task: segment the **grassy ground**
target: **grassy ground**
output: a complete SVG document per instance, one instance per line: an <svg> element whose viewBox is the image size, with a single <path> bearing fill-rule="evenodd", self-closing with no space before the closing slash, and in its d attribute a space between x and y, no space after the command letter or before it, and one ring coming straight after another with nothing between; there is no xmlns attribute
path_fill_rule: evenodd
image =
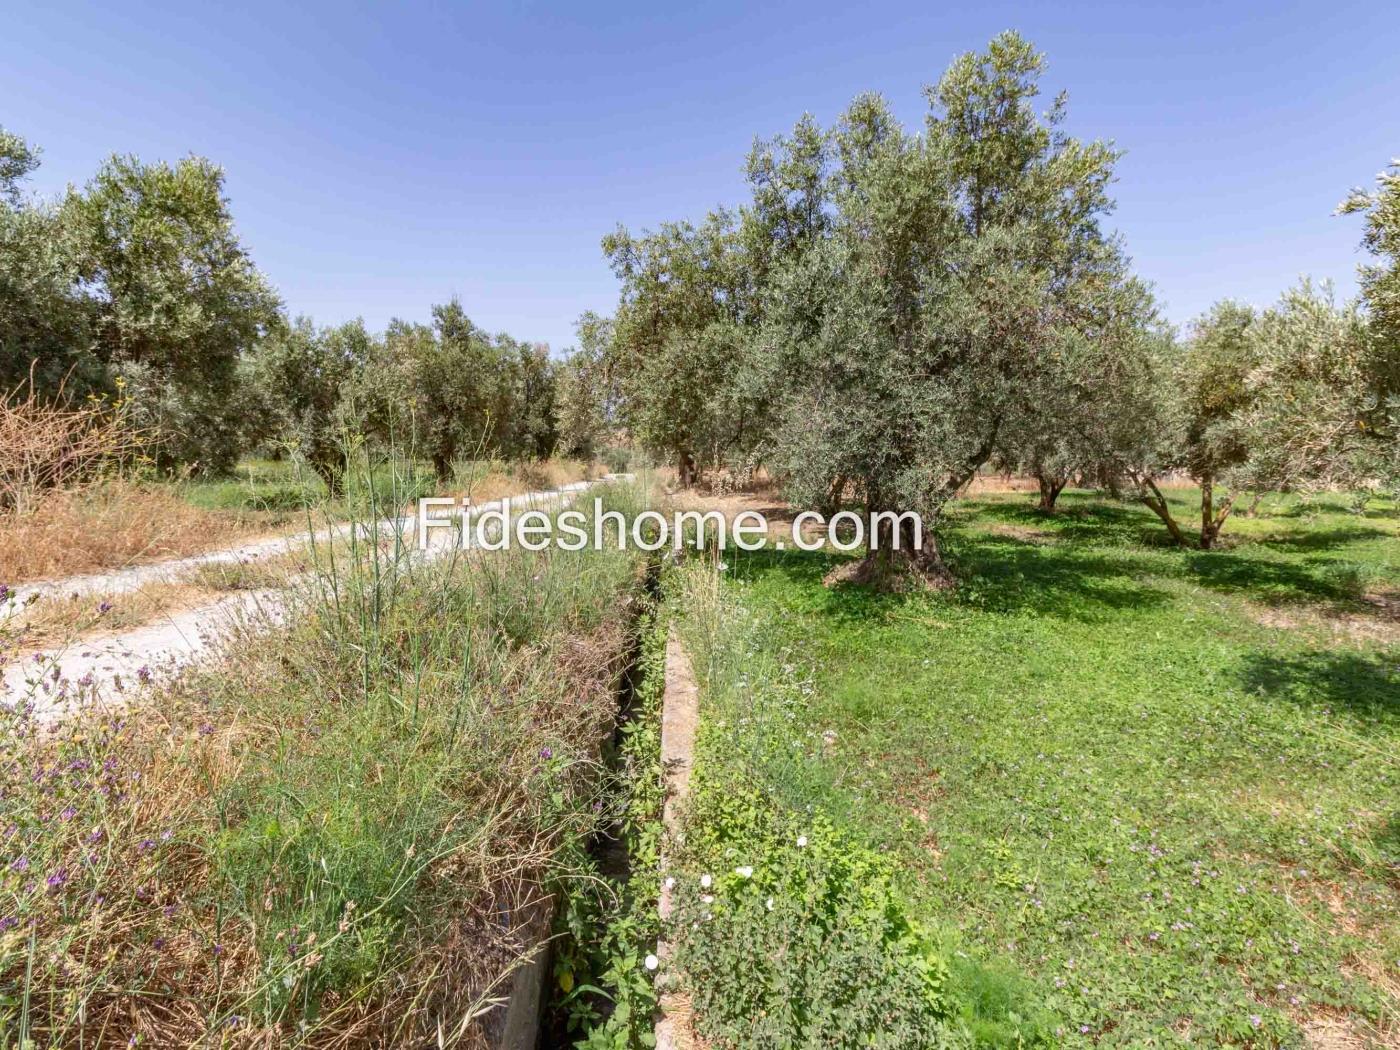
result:
<svg viewBox="0 0 1400 1050"><path fill-rule="evenodd" d="M1256 518L1232 521L1222 550L1192 553L1163 546L1161 526L1143 509L1071 493L1053 518L1034 512L1022 495L973 499L955 508L947 543L963 583L955 595L882 596L820 582L835 558L794 553L729 556L727 620L753 623L731 694L731 750L752 752L749 766L800 820L817 813L892 858L910 913L951 935L950 952L976 962L959 989L993 1043L1016 1029L996 1018L1052 1015L1057 1044L1395 1045L1400 1031L1400 683L1395 593L1400 587L1400 519L1393 505L1354 515L1343 502L1273 498ZM716 662L712 630L691 632L709 666ZM1190 516L1189 492L1176 492L1181 516Z"/></svg>

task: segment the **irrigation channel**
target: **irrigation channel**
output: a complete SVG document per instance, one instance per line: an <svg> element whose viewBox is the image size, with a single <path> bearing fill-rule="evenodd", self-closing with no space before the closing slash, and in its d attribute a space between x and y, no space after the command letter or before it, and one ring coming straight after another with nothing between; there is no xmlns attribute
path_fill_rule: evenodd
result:
<svg viewBox="0 0 1400 1050"><path fill-rule="evenodd" d="M596 874L610 887L601 910L595 914L596 924L605 924L612 917L607 898L625 899L632 888L649 895L649 906L655 910L654 886L658 879L655 870L634 871L634 858L625 829L626 806L618 804L629 788L625 746L628 732L640 718L660 720L660 709L643 710L639 702L645 682L647 674L662 674L660 667L647 667L642 658L648 632L652 629L660 598L661 560L653 556L646 569L642 601L633 603L627 648L617 680L616 721L599 746L601 776L609 796L604 808L611 819L595 832L587 846ZM534 1025L506 1022L502 1050L567 1050L589 1033L569 1026L571 1012L567 994L554 979L555 962L561 953L576 955L587 952L589 947L578 943L559 922L562 903L557 896L552 927L556 933L518 975L508 1013L531 1013ZM606 1021L613 1004L605 994L585 993L600 1025ZM560 892L596 892L594 882L582 887L564 887ZM634 875L641 881L633 888Z"/></svg>

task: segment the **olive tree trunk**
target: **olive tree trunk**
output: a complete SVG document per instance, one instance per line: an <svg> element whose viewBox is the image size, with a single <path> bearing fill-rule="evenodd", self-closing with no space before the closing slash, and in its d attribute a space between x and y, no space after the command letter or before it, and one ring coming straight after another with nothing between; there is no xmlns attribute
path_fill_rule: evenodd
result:
<svg viewBox="0 0 1400 1050"><path fill-rule="evenodd" d="M1042 473L1036 474L1039 490L1038 510L1048 513L1053 512L1059 495L1067 483L1067 479L1048 476Z"/></svg>
<svg viewBox="0 0 1400 1050"><path fill-rule="evenodd" d="M868 538L869 550L865 557L847 574L839 578L889 591L924 589L946 590L955 586L955 578L943 558L934 532L926 524L920 529L909 519L887 514L873 516L875 523L874 534Z"/></svg>

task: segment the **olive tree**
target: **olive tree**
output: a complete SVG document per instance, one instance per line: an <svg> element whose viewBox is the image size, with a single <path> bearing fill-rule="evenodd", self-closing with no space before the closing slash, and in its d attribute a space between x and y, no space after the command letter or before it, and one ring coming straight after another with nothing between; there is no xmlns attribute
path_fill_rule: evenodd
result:
<svg viewBox="0 0 1400 1050"><path fill-rule="evenodd" d="M1163 473L1183 473L1200 486L1200 525L1198 544L1203 549L1210 549L1236 505L1238 486L1228 486L1228 479L1245 465L1250 455L1250 440L1243 413L1256 401L1257 389L1249 380L1259 360L1257 340L1251 336L1256 312L1248 305L1228 300L1218 303L1193 323L1189 338L1180 347L1159 388L1163 422L1158 445L1150 461L1131 472L1141 500L1161 519L1177 544L1188 542L1156 480ZM1218 494L1217 486L1224 484L1227 488Z"/></svg>
<svg viewBox="0 0 1400 1050"><path fill-rule="evenodd" d="M1343 213L1364 215L1363 245L1376 261L1360 267L1361 292L1367 315L1367 346L1365 368L1370 389L1370 402L1362 422L1370 441L1368 448L1374 477L1400 493L1400 159L1378 175L1374 191L1354 190L1340 207Z"/></svg>
<svg viewBox="0 0 1400 1050"><path fill-rule="evenodd" d="M831 499L834 481L872 512L915 511L924 519L920 542L909 519L888 516L858 575L886 583L908 576L936 586L950 582L933 534L943 507L993 454L1003 433L1030 431L1045 391L1065 381L1062 366L1113 324L1140 330L1151 320L1145 295L1126 311L1127 260L1099 223L1111 206L1106 190L1117 154L1106 143L1079 141L1064 132L1065 104L1061 96L1042 114L1035 109L1044 58L1013 32L996 37L985 54L961 56L928 95L932 107L922 135L905 132L877 97L859 98L829 137L820 221L796 249L781 253L764 289L760 351L780 359L775 457L796 500L812 506Z"/></svg>
<svg viewBox="0 0 1400 1050"><path fill-rule="evenodd" d="M332 497L342 492L348 447L365 431L365 408L358 402L359 381L376 356L378 344L359 320L331 328L317 329L308 318L303 317L275 331L262 342L253 358L253 374L262 403L273 418L273 435L291 444L325 483Z"/></svg>
<svg viewBox="0 0 1400 1050"><path fill-rule="evenodd" d="M1003 465L1034 477L1038 485L1038 510L1051 513L1062 490L1076 479L1088 479L1114 487L1127 475L1128 464L1141 459L1141 450L1157 438L1157 371L1154 364L1167 333L1157 319L1150 294L1140 282L1127 280L1117 290L1117 301L1105 299L1099 325L1065 338L1045 363L1048 371L1037 386L1035 411L1015 413L1002 428L996 458Z"/></svg>
<svg viewBox="0 0 1400 1050"><path fill-rule="evenodd" d="M127 376L140 420L160 437L158 461L166 465L189 465L207 473L227 470L239 452L238 362L280 319L280 304L237 236L225 195L223 171L203 158L191 157L174 164L145 164L133 157L113 156L81 191L71 190L63 205L63 219L75 234L78 276L93 313L93 334L97 357L116 373Z"/></svg>
<svg viewBox="0 0 1400 1050"><path fill-rule="evenodd" d="M505 431L503 452L511 456L530 459L545 459L553 455L559 439L557 412L557 372L547 344L518 342L503 336L497 336L498 344L506 351L503 362L508 372L508 399L505 408Z"/></svg>
<svg viewBox="0 0 1400 1050"><path fill-rule="evenodd" d="M1160 438L1148 465L1135 473L1141 499L1160 517L1178 544L1193 543L1175 520L1155 478L1175 471L1191 478L1200 489L1200 529L1193 542L1202 549L1212 549L1241 497L1252 492L1255 503L1266 492L1365 486L1375 473L1378 445L1373 417L1377 402L1371 340L1363 314L1356 304L1337 305L1330 288L1305 281L1261 312L1238 302L1220 302L1194 324L1191 335L1162 374L1159 402L1163 423Z"/></svg>
<svg viewBox="0 0 1400 1050"><path fill-rule="evenodd" d="M78 287L77 244L70 224L56 207L26 198L22 182L39 166L39 151L18 136L0 127L0 396L12 394L52 401L62 394L79 399L89 393L112 392L104 367L92 352L92 310Z"/></svg>
<svg viewBox="0 0 1400 1050"><path fill-rule="evenodd" d="M566 454L588 460L595 458L609 440L614 429L617 399L609 374L607 353L611 338L611 321L587 311L577 322L579 345L563 359L558 369L556 406L560 445Z"/></svg>
<svg viewBox="0 0 1400 1050"><path fill-rule="evenodd" d="M512 402L512 364L507 349L471 321L456 298L432 309L432 326L395 321L386 333L388 358L400 375L399 384L406 397L406 409L414 442L427 455L440 482L446 482L452 478L454 461L469 454L502 451L507 443Z"/></svg>
<svg viewBox="0 0 1400 1050"><path fill-rule="evenodd" d="M742 434L743 424L725 411L725 386L738 367L746 338L743 325L749 275L740 246L737 221L727 212L716 212L699 225L672 223L637 237L620 228L604 240L604 250L623 287L611 327L607 366L619 387L622 414L635 439L646 448L675 462L681 485L691 485L702 466L715 461Z"/></svg>

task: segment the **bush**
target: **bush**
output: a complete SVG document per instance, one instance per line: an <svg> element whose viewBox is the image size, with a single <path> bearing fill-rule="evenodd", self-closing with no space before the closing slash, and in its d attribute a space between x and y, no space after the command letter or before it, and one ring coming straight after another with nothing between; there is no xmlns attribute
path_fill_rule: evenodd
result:
<svg viewBox="0 0 1400 1050"><path fill-rule="evenodd" d="M616 473L625 473L630 470L633 459L632 449L622 446L611 446L602 451L602 457L608 468L609 472Z"/></svg>
<svg viewBox="0 0 1400 1050"><path fill-rule="evenodd" d="M694 858L677 891L678 962L692 988L700 1032L720 1046L937 1048L968 1045L948 992L949 970L930 936L905 916L892 889L892 872L886 860L844 838L820 818L803 822L772 816L757 795L704 792L688 825L701 831ZM715 874L695 876L694 865L710 861Z"/></svg>

